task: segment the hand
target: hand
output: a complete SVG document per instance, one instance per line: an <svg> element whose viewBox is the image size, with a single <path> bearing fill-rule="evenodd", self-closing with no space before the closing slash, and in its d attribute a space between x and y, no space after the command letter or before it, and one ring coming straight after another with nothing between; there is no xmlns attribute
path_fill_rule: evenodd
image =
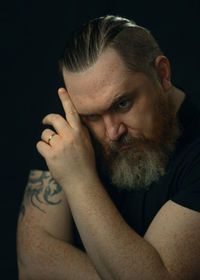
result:
<svg viewBox="0 0 200 280"><path fill-rule="evenodd" d="M69 95L64 88L60 88L58 91L59 96L66 115L66 119L57 114L49 114L42 120L43 124L52 125L57 133L50 129L45 129L43 132L41 137L42 141L39 141L36 146L38 151L45 159L50 172L53 178L62 186L64 185L68 187L81 183L97 175L96 170L94 149L93 148L88 130L81 122L79 115L71 100ZM51 137L50 142L49 137Z"/></svg>

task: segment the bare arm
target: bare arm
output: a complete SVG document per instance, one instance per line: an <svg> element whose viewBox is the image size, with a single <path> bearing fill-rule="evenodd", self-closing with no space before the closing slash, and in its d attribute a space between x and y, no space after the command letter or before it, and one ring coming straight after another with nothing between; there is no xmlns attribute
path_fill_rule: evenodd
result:
<svg viewBox="0 0 200 280"><path fill-rule="evenodd" d="M100 181L95 168L95 159L94 152L87 129L82 124L77 111L70 99L69 94L62 89L59 94L64 109L66 113L66 121L61 115L49 114L43 120L44 124L52 125L58 133L52 140L50 145L47 145L49 130L44 130L42 137L42 141L37 142L37 149L45 159L52 174L60 184L66 194L67 199L75 221L88 255L98 272L104 280L161 280L195 280L200 279L200 272L199 268L200 258L200 213L181 206L171 201L169 201L162 207L154 218L144 237L139 236L124 220L108 195Z"/></svg>
<svg viewBox="0 0 200 280"><path fill-rule="evenodd" d="M69 279L100 279L86 254L73 246L72 219L69 207L64 193L59 185L52 178L49 171L31 170L24 197L18 222L17 241L19 275L19 279L35 279L39 280L46 279L50 280Z"/></svg>
<svg viewBox="0 0 200 280"><path fill-rule="evenodd" d="M80 185L72 190L65 188L70 206L85 247L88 254L102 278L110 280L117 279L130 280L134 279L141 280L195 280L200 279L200 271L199 267L200 261L200 213L181 206L171 201L169 201L162 207L154 218L144 237L139 236L133 229L128 226L121 216L100 184L95 183ZM110 278L104 273L109 272ZM77 191L80 197L77 197Z"/></svg>

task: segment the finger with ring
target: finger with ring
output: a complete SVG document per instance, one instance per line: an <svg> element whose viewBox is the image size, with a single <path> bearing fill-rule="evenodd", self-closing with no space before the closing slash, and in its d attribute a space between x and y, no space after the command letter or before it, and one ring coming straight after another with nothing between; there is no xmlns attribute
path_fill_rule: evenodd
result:
<svg viewBox="0 0 200 280"><path fill-rule="evenodd" d="M45 129L42 134L41 139L45 142L49 144L50 144L50 142L55 135L57 135L53 130L49 129Z"/></svg>
<svg viewBox="0 0 200 280"><path fill-rule="evenodd" d="M57 114L52 114L52 113L47 115L43 118L42 123L45 125L49 125L53 127L58 134L58 135L62 135L65 134L66 131L68 131L69 124L67 122L61 115Z"/></svg>
<svg viewBox="0 0 200 280"><path fill-rule="evenodd" d="M48 139L48 143L50 143L50 142L54 135L55 137L56 133L54 133L50 135Z"/></svg>

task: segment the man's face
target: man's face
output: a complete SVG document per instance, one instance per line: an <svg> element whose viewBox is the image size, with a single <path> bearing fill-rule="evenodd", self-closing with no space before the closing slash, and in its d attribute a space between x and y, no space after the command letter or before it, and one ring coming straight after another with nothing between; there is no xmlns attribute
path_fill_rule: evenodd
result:
<svg viewBox="0 0 200 280"><path fill-rule="evenodd" d="M77 110L93 136L94 146L99 164L99 172L108 177L111 183L119 188L134 189L147 188L150 184L164 174L169 155L174 150L174 142L178 135L178 127L175 116L174 108L170 102L159 82L155 83L143 73L132 73L127 70L118 54L113 50L106 50L97 61L97 63L88 70L78 73L72 73L64 70L63 74L66 87Z"/></svg>

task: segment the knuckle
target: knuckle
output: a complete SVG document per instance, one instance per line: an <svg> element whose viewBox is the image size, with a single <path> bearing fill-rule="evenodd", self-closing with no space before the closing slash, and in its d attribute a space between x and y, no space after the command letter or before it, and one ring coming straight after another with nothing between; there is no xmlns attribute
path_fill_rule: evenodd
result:
<svg viewBox="0 0 200 280"><path fill-rule="evenodd" d="M41 141L40 141L36 143L36 148L38 151L41 147Z"/></svg>
<svg viewBox="0 0 200 280"><path fill-rule="evenodd" d="M70 148L71 147L73 147L77 145L78 143L78 137L71 137L71 139L69 139Z"/></svg>
<svg viewBox="0 0 200 280"><path fill-rule="evenodd" d="M40 142L37 142L36 145L37 150L38 149L40 145Z"/></svg>
<svg viewBox="0 0 200 280"><path fill-rule="evenodd" d="M41 139L44 139L46 133L45 130L44 130L41 135Z"/></svg>
<svg viewBox="0 0 200 280"><path fill-rule="evenodd" d="M51 151L53 152L49 155L49 159L52 161L55 161L57 159L58 155L56 151Z"/></svg>
<svg viewBox="0 0 200 280"><path fill-rule="evenodd" d="M74 129L73 133L74 131L73 135L74 133L74 138L75 138L79 139L83 137L83 131L81 129L78 128Z"/></svg>
<svg viewBox="0 0 200 280"><path fill-rule="evenodd" d="M77 115L77 111L76 110L72 108L68 113L72 115Z"/></svg>
<svg viewBox="0 0 200 280"><path fill-rule="evenodd" d="M52 121L55 121L56 122L60 120L61 118L62 117L58 114L53 114L52 117Z"/></svg>

